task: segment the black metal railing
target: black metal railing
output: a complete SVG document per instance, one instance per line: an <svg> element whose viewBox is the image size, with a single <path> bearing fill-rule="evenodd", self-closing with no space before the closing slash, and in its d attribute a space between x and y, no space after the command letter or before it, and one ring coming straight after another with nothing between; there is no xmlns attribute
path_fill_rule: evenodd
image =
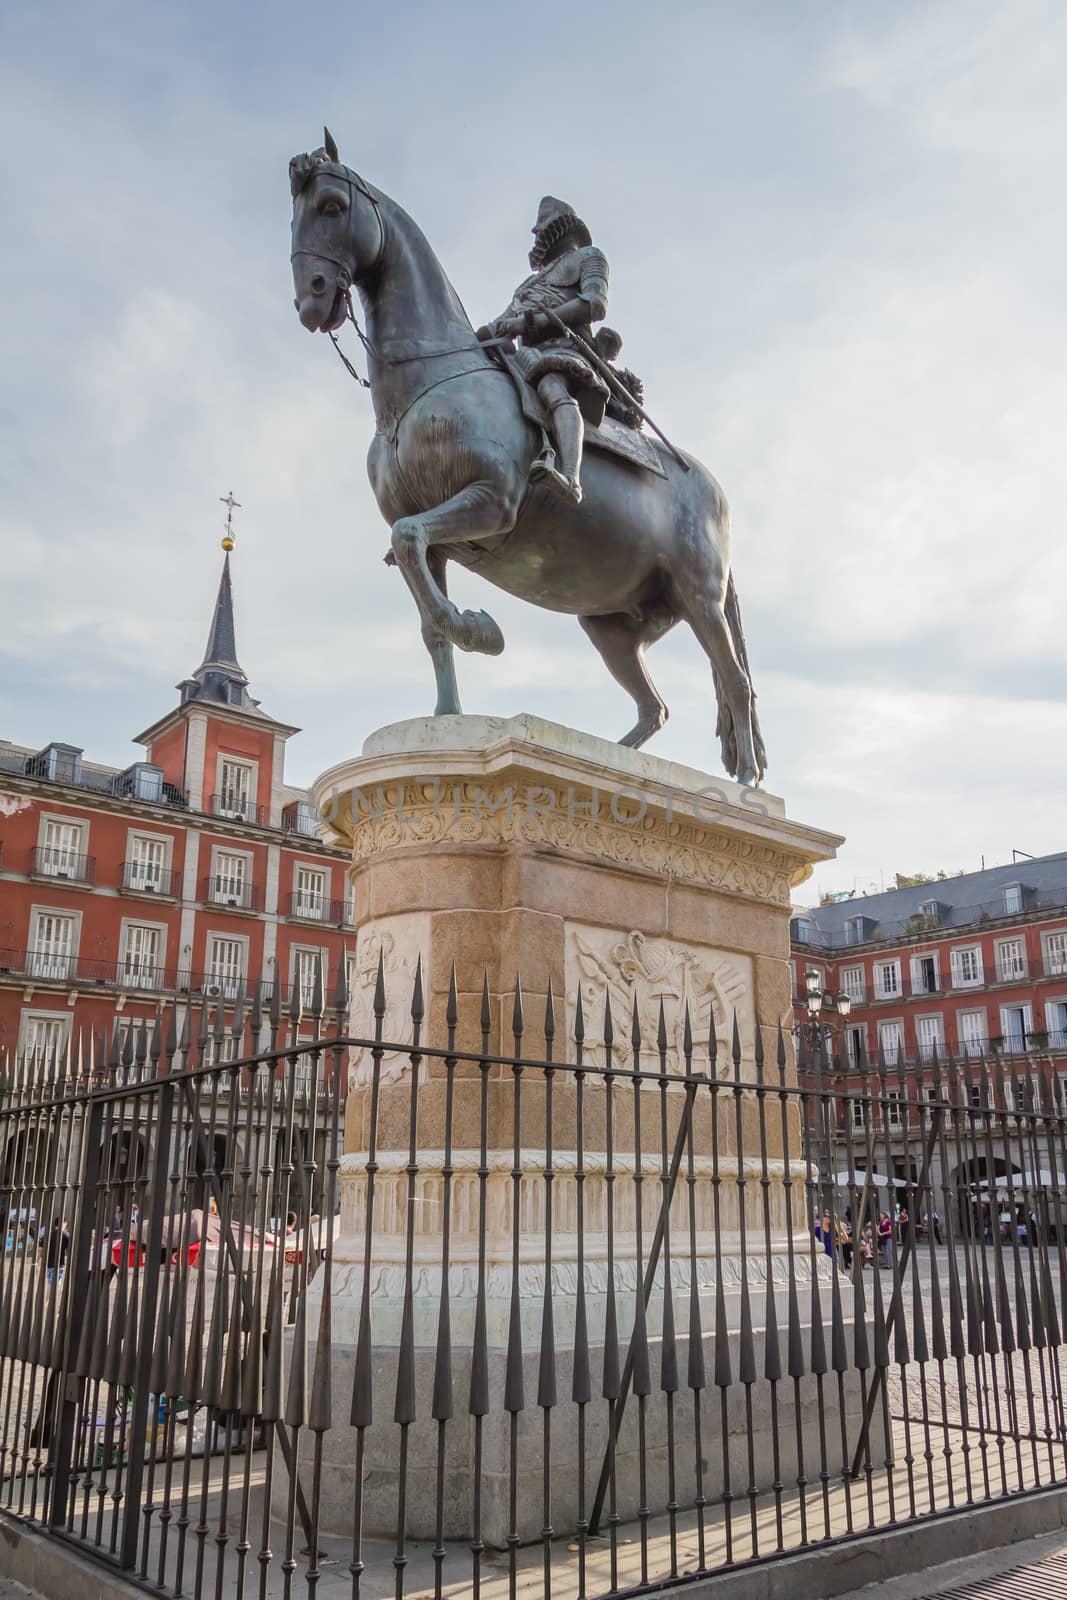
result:
<svg viewBox="0 0 1067 1600"><path fill-rule="evenodd" d="M96 858L60 847L48 846L37 846L30 851L29 870L31 875L82 884L94 884L96 875Z"/></svg>
<svg viewBox="0 0 1067 1600"><path fill-rule="evenodd" d="M122 886L124 891L164 898L180 898L182 873L149 863L134 861L124 861L122 871Z"/></svg>
<svg viewBox="0 0 1067 1600"><path fill-rule="evenodd" d="M306 837L318 838L319 816L313 808L303 803L297 803L282 809L282 826L284 831L299 834Z"/></svg>
<svg viewBox="0 0 1067 1600"><path fill-rule="evenodd" d="M832 1083L818 1058L795 1076L782 1034L740 1017L703 1040L689 1015L635 994L615 1016L603 994L526 1002L455 971L445 992L391 992L381 964L362 1034L347 1034L344 982L315 978L311 1042L278 993L232 1013L165 1011L156 1025L76 1044L63 1070L43 1052L4 1063L0 1076L0 1188L8 1241L0 1262L0 1505L160 1593L314 1592L324 1571L347 1568L353 1594L477 1593L484 1582L547 1595L630 1596L967 1507L968 1512L1066 1483L1067 1106L1059 1074L935 1061L927 1082L902 1062L871 1064L857 1089ZM861 1138L841 1137L841 1119L856 1116Z"/></svg>
<svg viewBox="0 0 1067 1600"><path fill-rule="evenodd" d="M241 997L249 1006L257 995L262 999L264 988L262 980L237 976L227 971L193 969L181 966L163 966L114 955L87 955L68 953L44 947L30 950L0 946L0 979L32 979L38 983L54 983L66 986L77 985L82 988L137 989L172 997L215 1000L221 995L228 1003Z"/></svg>
<svg viewBox="0 0 1067 1600"><path fill-rule="evenodd" d="M263 905L263 892L261 887L250 880L236 878L224 873L212 873L201 879L199 899L205 904L241 910L261 910Z"/></svg>
<svg viewBox="0 0 1067 1600"><path fill-rule="evenodd" d="M188 800L184 791L172 784L163 781L153 793L139 793L136 780L124 772L102 772L68 760L55 761L43 755L0 750L0 772L67 787L184 810L188 808Z"/></svg>
<svg viewBox="0 0 1067 1600"><path fill-rule="evenodd" d="M237 794L211 794L209 805L209 813L214 816L234 821L263 825L266 815L266 808L252 801L244 800Z"/></svg>
<svg viewBox="0 0 1067 1600"><path fill-rule="evenodd" d="M299 890L286 895L284 903L285 915L293 919L315 922L337 927L354 927L354 902L347 899L332 898L323 894Z"/></svg>
<svg viewBox="0 0 1067 1600"><path fill-rule="evenodd" d="M1003 893L983 901L962 906L942 905L936 914L919 912L906 917L877 919L864 910L864 899L848 902L849 908L863 925L855 928L843 927L823 929L812 918L795 918L793 922L793 944L815 950L841 950L900 940L950 930L954 931L1009 919L1027 917L1042 910L1067 909L1067 882L1045 888L1026 891L1021 903L1010 905Z"/></svg>

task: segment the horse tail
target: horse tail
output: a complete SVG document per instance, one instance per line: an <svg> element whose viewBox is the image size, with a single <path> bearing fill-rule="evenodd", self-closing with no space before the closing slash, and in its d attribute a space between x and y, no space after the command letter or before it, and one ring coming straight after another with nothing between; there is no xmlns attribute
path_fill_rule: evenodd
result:
<svg viewBox="0 0 1067 1600"><path fill-rule="evenodd" d="M767 756L756 707L756 698L741 619L739 601L732 569L728 577L724 611L736 656L749 683L751 694L751 718L754 750L761 775L766 770ZM737 769L737 743L733 717L725 697L719 692L717 696L719 708L716 731L720 741L724 764L729 772L735 773Z"/></svg>

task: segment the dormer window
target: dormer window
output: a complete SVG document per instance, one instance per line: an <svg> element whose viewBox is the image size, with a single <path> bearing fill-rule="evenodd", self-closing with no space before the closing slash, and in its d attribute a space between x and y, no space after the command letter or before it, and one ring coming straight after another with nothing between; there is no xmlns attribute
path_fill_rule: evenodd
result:
<svg viewBox="0 0 1067 1600"><path fill-rule="evenodd" d="M1009 915L1021 913L1024 908L1024 887L1019 883L1006 885L1004 889L1004 903L1005 913Z"/></svg>

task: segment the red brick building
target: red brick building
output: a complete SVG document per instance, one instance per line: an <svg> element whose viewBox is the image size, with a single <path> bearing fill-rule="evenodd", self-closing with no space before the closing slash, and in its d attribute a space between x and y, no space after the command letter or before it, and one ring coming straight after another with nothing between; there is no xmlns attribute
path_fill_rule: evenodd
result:
<svg viewBox="0 0 1067 1600"><path fill-rule="evenodd" d="M266 714L248 692L248 679L237 661L229 555L227 551L203 663L179 687L180 702L136 737L146 754L122 771L91 762L76 744L51 741L35 751L0 740L0 1052L61 1051L85 1029L112 1037L173 1001L228 1003L279 976L287 996L296 982L310 1001L319 955L332 973L355 943L345 856L320 840L308 795L285 782L285 745L299 730Z"/></svg>
<svg viewBox="0 0 1067 1600"><path fill-rule="evenodd" d="M841 900L794 913L791 926L795 992L803 996L805 969L815 966L825 988L850 995L851 1009L843 1035L848 1060L856 1062L861 1046L874 1061L881 1046L888 1058L929 1059L934 1049L976 1059L992 1052L1033 1057L1067 1051L1067 852L1053 855L885 893Z"/></svg>

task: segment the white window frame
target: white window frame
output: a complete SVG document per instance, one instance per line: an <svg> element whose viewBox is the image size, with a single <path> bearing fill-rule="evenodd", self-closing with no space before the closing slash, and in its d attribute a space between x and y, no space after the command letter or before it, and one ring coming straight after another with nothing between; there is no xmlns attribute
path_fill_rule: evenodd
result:
<svg viewBox="0 0 1067 1600"><path fill-rule="evenodd" d="M937 950L915 953L910 959L910 975L913 994L936 994L941 992L941 980L939 954ZM918 975L921 970L921 964L926 961L932 961L934 972L934 989L926 989Z"/></svg>
<svg viewBox="0 0 1067 1600"><path fill-rule="evenodd" d="M845 1057L850 1071L860 1071L861 1063L869 1061L869 1042L866 1023L847 1023L845 1030ZM857 1037L860 1041L862 1055L858 1057L853 1054L853 1041Z"/></svg>
<svg viewBox="0 0 1067 1600"><path fill-rule="evenodd" d="M126 987L140 989L156 989L162 986L166 963L167 925L142 918L131 917L122 919L120 926L120 949L118 969L118 983ZM131 929L149 929L157 934L157 958L148 970L150 975L147 981L132 981L128 975L128 946Z"/></svg>
<svg viewBox="0 0 1067 1600"><path fill-rule="evenodd" d="M978 1059L989 1050L989 1028L987 1007L956 1012L957 1045L961 1055L968 1059ZM964 1018L980 1018L980 1031L974 1039L965 1038Z"/></svg>
<svg viewBox="0 0 1067 1600"><path fill-rule="evenodd" d="M141 829L130 829L127 834L126 851L124 862L124 889L143 893L169 893L169 881L172 870L174 837L170 834L156 833ZM137 864L134 859L135 847L140 844L163 847L162 861L158 868L159 887L152 887L149 882L150 874L140 874L143 880L139 883L135 881L139 875L135 870Z"/></svg>
<svg viewBox="0 0 1067 1600"><path fill-rule="evenodd" d="M1067 1048L1067 995L1047 997L1044 1003L1046 1028L1049 1035L1049 1045L1051 1049ZM1062 1026L1059 1025L1061 1019L1054 1008L1063 1007Z"/></svg>
<svg viewBox="0 0 1067 1600"><path fill-rule="evenodd" d="M1020 936L997 939L994 944L994 952L995 968L998 982L1013 982L1025 977L1027 964L1025 939ZM1005 961L1005 952L1014 950L1015 956L1009 966Z"/></svg>
<svg viewBox="0 0 1067 1600"><path fill-rule="evenodd" d="M300 972L300 999L304 1010L310 1009L314 995L314 967L306 979L302 970L303 964L300 958L305 957L322 960L324 991L329 981L329 951L327 947L296 944L290 946L289 991L291 994ZM328 994L324 993L324 1000L328 999Z"/></svg>
<svg viewBox="0 0 1067 1600"><path fill-rule="evenodd" d="M895 1067L900 1059L905 1056L905 1027L903 1018L892 1018L878 1020L878 1036L879 1050L883 1054L887 1067ZM892 1050L886 1047L886 1035L891 1029L899 1033L899 1041L894 1046Z"/></svg>
<svg viewBox="0 0 1067 1600"><path fill-rule="evenodd" d="M241 983L247 983L249 950L249 936L228 931L209 928L206 932L205 943L205 962L204 979L205 987L221 985L223 997L231 1000L235 998ZM227 974L213 975L212 950L215 941L239 946L241 951L240 970L237 975Z"/></svg>
<svg viewBox="0 0 1067 1600"><path fill-rule="evenodd" d="M1045 975L1067 975L1067 928L1048 930L1042 934L1042 950Z"/></svg>
<svg viewBox="0 0 1067 1600"><path fill-rule="evenodd" d="M977 988L985 984L983 949L980 944L972 943L953 947L950 951L950 965L952 985L953 989ZM977 976L963 977L962 969L965 957L971 957L977 969Z"/></svg>
<svg viewBox="0 0 1067 1600"><path fill-rule="evenodd" d="M945 1054L945 1043L944 1020L942 1013L920 1015L915 1018L915 1024L918 1054L921 1060L928 1061L933 1059L935 1043L938 1056L943 1058ZM924 1024L935 1024L934 1038L924 1039Z"/></svg>
<svg viewBox="0 0 1067 1600"><path fill-rule="evenodd" d="M54 878L63 881L77 875L60 868L58 863L50 863L46 852L57 849L72 859L83 860L88 856L89 821L80 817L42 811L39 818L37 872L38 876ZM77 836L77 842L74 848L50 846L47 842L48 829L56 827L70 828Z"/></svg>
<svg viewBox="0 0 1067 1600"><path fill-rule="evenodd" d="M48 981L74 981L80 950L82 911L63 907L36 904L31 906L29 927L30 931L28 962L31 976ZM71 920L73 927L69 949L63 955L52 957L38 951L40 921L41 917L57 917ZM43 970L52 960L58 969L53 973ZM67 970L60 973L57 966L62 961L67 962Z"/></svg>
<svg viewBox="0 0 1067 1600"><path fill-rule="evenodd" d="M248 850L231 848L227 845L212 845L210 876L207 899L210 904L226 906L235 898L235 909L250 909L251 894L254 881L254 853ZM243 867L240 875L240 893L235 897L219 885L229 877L220 866L223 858L242 861Z"/></svg>
<svg viewBox="0 0 1067 1600"><path fill-rule="evenodd" d="M869 1101L861 1096L850 1100L850 1126L855 1131L862 1131L866 1129L868 1122L868 1115Z"/></svg>
<svg viewBox="0 0 1067 1600"><path fill-rule="evenodd" d="M900 958L877 958L873 964L873 997L878 1000L903 998L903 985ZM886 970L893 971L895 978L895 987L887 987L883 984L882 975Z"/></svg>
<svg viewBox="0 0 1067 1600"><path fill-rule="evenodd" d="M862 965L843 966L839 970L842 991L855 1003L864 1003L866 998L866 967Z"/></svg>
<svg viewBox="0 0 1067 1600"><path fill-rule="evenodd" d="M1003 891L1005 914L1010 915L1022 914L1024 907L1024 886L1020 882L1003 885Z"/></svg>
<svg viewBox="0 0 1067 1600"><path fill-rule="evenodd" d="M812 935L812 925L810 919L803 917L794 918L795 928L793 937L797 943L807 945L813 944Z"/></svg>
<svg viewBox="0 0 1067 1600"><path fill-rule="evenodd" d="M885 1107L888 1128L903 1128L904 1122L904 1113L905 1109L902 1103L902 1095L900 1090L887 1090L885 1098Z"/></svg>
<svg viewBox="0 0 1067 1600"><path fill-rule="evenodd" d="M293 865L291 906L293 915L318 922L326 922L329 918L331 877L329 868L318 862L296 860ZM321 883L321 889L317 891L302 890L299 885L301 873L314 873ZM319 909L314 909L316 901Z"/></svg>
<svg viewBox="0 0 1067 1600"><path fill-rule="evenodd" d="M1023 1032L1021 1040L1017 1048L1025 1048L1034 1030L1033 1015L1033 1008L1030 1002L1016 1002L1002 1005L999 1009L1000 1030L1005 1049L1009 1049L1009 1038L1019 1040L1019 1034L1009 1034L1004 1020L1008 1013L1023 1012Z"/></svg>
<svg viewBox="0 0 1067 1600"><path fill-rule="evenodd" d="M225 806L226 788L223 769L230 767L243 770L247 775L247 807L254 812L258 805L259 775L259 763L255 759L219 751L217 756L215 793L218 798L216 814L234 820L244 820L247 814L235 805Z"/></svg>
<svg viewBox="0 0 1067 1600"><path fill-rule="evenodd" d="M50 1027L58 1024L63 1039L56 1047L59 1053L65 1054L69 1044L73 1020L69 1011L57 1011L31 1007L21 1010L19 1022L18 1055L25 1056L30 1048L26 1038L30 1029L42 1023ZM48 1053L50 1056L53 1046L48 1046Z"/></svg>

